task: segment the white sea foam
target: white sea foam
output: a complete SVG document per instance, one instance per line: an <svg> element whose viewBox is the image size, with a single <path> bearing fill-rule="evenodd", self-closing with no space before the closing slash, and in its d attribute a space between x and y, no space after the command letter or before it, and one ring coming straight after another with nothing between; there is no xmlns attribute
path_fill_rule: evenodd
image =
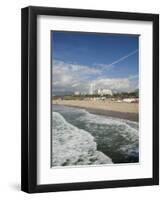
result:
<svg viewBox="0 0 163 200"><path fill-rule="evenodd" d="M86 111L84 115L79 118L80 121L86 121L89 128L90 129L96 129L94 128L98 125L106 125L101 128L105 129L102 131L104 131L110 128L114 128L114 134L116 134L122 137L127 141L129 141L129 143L123 144L124 145L119 147L119 151L123 151L126 154L131 155L131 154L133 155L138 153L138 123L136 122L132 122L128 120L118 119L119 118L114 118L98 115L92 114ZM107 124L107 128L106 126Z"/></svg>
<svg viewBox="0 0 163 200"><path fill-rule="evenodd" d="M87 121L87 123L91 125L92 123L95 124L111 125L109 126L114 125L115 125L119 131L123 132L124 133L124 137L125 137L125 133L131 133L129 134L133 137L136 137L137 139L138 135L138 130L135 128L134 128L130 125L127 123L132 123L136 124L136 122L131 122L128 120L123 120L115 118L107 117L99 115L91 114L90 113L86 111L84 116L82 116L78 119L81 121Z"/></svg>
<svg viewBox="0 0 163 200"><path fill-rule="evenodd" d="M53 123L55 128L52 129L52 166L77 165L101 164L108 164L112 163L112 160L107 156L101 152L97 150L97 145L94 140L94 137L88 132L84 130L78 128L72 125L65 120L62 115L56 112L52 112Z"/></svg>

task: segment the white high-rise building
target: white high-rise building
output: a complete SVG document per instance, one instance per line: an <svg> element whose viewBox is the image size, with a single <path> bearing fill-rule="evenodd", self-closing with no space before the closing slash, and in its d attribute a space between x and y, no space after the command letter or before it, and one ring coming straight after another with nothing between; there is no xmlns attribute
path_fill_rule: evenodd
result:
<svg viewBox="0 0 163 200"><path fill-rule="evenodd" d="M90 95L94 94L95 90L95 83L91 82L93 83L90 83L89 93Z"/></svg>

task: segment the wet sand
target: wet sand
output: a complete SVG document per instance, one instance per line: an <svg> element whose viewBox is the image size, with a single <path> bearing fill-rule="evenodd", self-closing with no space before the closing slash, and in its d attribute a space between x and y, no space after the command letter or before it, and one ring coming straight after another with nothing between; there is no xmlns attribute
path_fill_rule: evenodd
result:
<svg viewBox="0 0 163 200"><path fill-rule="evenodd" d="M106 101L100 101L82 100L84 101L78 100L53 100L53 104L69 106L74 107L83 108L87 110L89 112L93 114L105 115L107 116L120 118L138 122L139 115L138 112L138 103L129 103L121 102L121 103Z"/></svg>

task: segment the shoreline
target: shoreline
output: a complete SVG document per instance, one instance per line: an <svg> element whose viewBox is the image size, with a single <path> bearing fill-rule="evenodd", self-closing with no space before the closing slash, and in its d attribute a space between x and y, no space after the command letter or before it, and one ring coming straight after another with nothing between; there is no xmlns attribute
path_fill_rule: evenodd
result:
<svg viewBox="0 0 163 200"><path fill-rule="evenodd" d="M105 106L104 104L104 108L98 108L98 106L94 105L94 106L74 105L72 103L70 104L62 102L54 102L53 100L52 104L55 105L61 105L71 107L81 108L84 109L89 112L93 114L104 115L104 116L120 118L120 119L124 119L137 122L139 121L139 116L138 112L125 112L124 110L120 109L118 109L122 111L113 110L110 108L111 109L105 108ZM123 106L122 104L121 106Z"/></svg>
<svg viewBox="0 0 163 200"><path fill-rule="evenodd" d="M124 119L136 122L140 121L139 120L138 114L134 113L127 113L114 111L95 109L87 108L83 108L85 109L89 112L93 114L103 115L111 117L115 117L117 118Z"/></svg>

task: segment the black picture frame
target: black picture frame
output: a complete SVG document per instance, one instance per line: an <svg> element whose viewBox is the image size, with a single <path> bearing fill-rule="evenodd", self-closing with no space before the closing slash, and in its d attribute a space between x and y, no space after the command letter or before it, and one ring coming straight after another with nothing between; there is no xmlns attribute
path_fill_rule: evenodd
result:
<svg viewBox="0 0 163 200"><path fill-rule="evenodd" d="M125 187L136 186L159 185L159 14L132 13L94 10L70 9L61 8L39 7L31 6L22 9L21 14L21 74L22 79L21 82L21 154L21 190L29 193L46 192L63 191L72 190L95 189L106 188ZM153 178L145 178L125 180L102 181L75 183L53 184L41 185L37 185L37 15L61 16L82 17L92 18L115 19L147 21L151 21L153 24Z"/></svg>

